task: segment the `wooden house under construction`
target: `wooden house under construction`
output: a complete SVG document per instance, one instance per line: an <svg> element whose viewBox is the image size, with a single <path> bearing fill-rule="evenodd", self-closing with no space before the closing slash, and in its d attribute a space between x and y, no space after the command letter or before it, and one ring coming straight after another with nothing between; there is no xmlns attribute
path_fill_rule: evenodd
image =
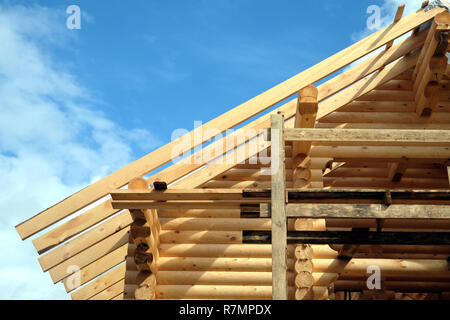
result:
<svg viewBox="0 0 450 320"><path fill-rule="evenodd" d="M450 70L448 63L450 14L444 6L430 6L426 1L419 10L404 18L401 5L392 24L357 43L89 186L16 226L22 240L32 237L43 271L49 273L54 283L62 282L73 299L149 299L295 299L299 300L412 299L450 299L450 257L450 92L449 88ZM179 161L167 167L176 157ZM222 138L211 139L226 132Z"/></svg>

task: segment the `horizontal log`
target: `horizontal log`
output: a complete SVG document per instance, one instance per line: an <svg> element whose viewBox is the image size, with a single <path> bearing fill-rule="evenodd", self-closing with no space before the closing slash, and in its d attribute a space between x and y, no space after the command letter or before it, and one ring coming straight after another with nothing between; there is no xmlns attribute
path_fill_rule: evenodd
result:
<svg viewBox="0 0 450 320"><path fill-rule="evenodd" d="M284 132L284 137L286 141L312 142L323 145L376 145L399 146L403 145L418 146L446 146L450 145L450 132L447 130L403 130L381 129L376 130L370 129L324 129L316 128L312 129L294 128L286 128Z"/></svg>
<svg viewBox="0 0 450 320"><path fill-rule="evenodd" d="M215 218L211 219L195 218L178 218L172 219L160 218L162 230L177 230L181 231L188 230L206 230L213 231L217 230L224 231L231 230L229 231L256 230L271 230L271 219L225 219Z"/></svg>
<svg viewBox="0 0 450 320"><path fill-rule="evenodd" d="M289 203L286 208L286 216L293 218L346 218L369 219L450 219L450 206L438 205L392 205L388 206L376 204L293 204Z"/></svg>
<svg viewBox="0 0 450 320"><path fill-rule="evenodd" d="M159 271L156 276L158 285L243 285L266 286L272 286L272 272L246 272L214 271ZM289 285L294 285L295 272L288 272L287 276Z"/></svg>
<svg viewBox="0 0 450 320"><path fill-rule="evenodd" d="M411 281L384 281L383 285L386 290L391 290L401 292L422 293L435 292L450 291L450 282L435 282L431 281L427 282ZM335 291L357 291L367 289L367 282L365 281L339 280L335 282Z"/></svg>
<svg viewBox="0 0 450 320"><path fill-rule="evenodd" d="M208 243L221 244L242 243L242 231L184 231L162 230L160 234L160 243Z"/></svg>
<svg viewBox="0 0 450 320"><path fill-rule="evenodd" d="M272 254L272 250L271 245L267 244L161 244L160 249L160 256L165 257L217 257L240 258L271 258ZM327 245L312 245L314 259L331 258L335 258L338 253ZM295 246L293 245L287 245L287 257L293 257Z"/></svg>
<svg viewBox="0 0 450 320"><path fill-rule="evenodd" d="M272 260L268 258L216 258L194 257L185 257L181 258L175 257L160 257L158 264L159 270L164 271L234 271L271 272L272 268ZM288 270L294 270L294 259L288 259Z"/></svg>
<svg viewBox="0 0 450 320"><path fill-rule="evenodd" d="M320 259L314 260L314 272L339 273L341 278L345 277L365 277L367 280L367 269L371 266L378 266L381 271L381 275L389 280L414 279L450 279L450 272L448 269L448 262L445 260L425 260L393 259L364 259L354 258L350 261L334 259Z"/></svg>
<svg viewBox="0 0 450 320"><path fill-rule="evenodd" d="M164 218L175 218L180 217L187 218L191 217L198 218L240 218L241 214L241 209L183 209L176 208L172 209L158 209L158 215L161 219Z"/></svg>
<svg viewBox="0 0 450 320"><path fill-rule="evenodd" d="M157 285L157 298L161 299L226 299L235 300L239 299L252 300L270 300L272 297L272 286L219 286L197 285ZM293 299L295 290L294 287L288 287L288 298Z"/></svg>
<svg viewBox="0 0 450 320"><path fill-rule="evenodd" d="M295 297L296 300L328 300L329 296L329 289L326 287L321 287L315 286L309 289L307 288L301 288L296 290Z"/></svg>

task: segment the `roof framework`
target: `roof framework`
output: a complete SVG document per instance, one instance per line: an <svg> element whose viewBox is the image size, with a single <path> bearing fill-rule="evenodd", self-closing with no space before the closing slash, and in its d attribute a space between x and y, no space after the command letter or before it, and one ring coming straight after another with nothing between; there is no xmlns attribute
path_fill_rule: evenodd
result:
<svg viewBox="0 0 450 320"><path fill-rule="evenodd" d="M348 296L372 299L422 299L449 298L450 275L447 259L450 255L449 232L450 114L449 66L447 60L450 15L444 8L422 9L402 19L401 5L394 23L327 59L91 185L16 226L19 235L25 240L44 230L43 234L33 239L43 271L48 271L54 283L62 282L73 299L182 299L186 298L249 299L343 299ZM383 276L381 289L368 291L366 285L367 267L378 264ZM187 153L185 159L158 172L174 158ZM422 241L420 245L406 240L408 232ZM215 136L234 128L233 132L208 144ZM316 83L340 70L336 76L315 87ZM349 233L353 230L352 238L360 239L361 243L348 243ZM318 242L318 238L330 236L333 231L334 240ZM407 232L397 236L399 243L391 243L397 232ZM278 104L278 109L268 113L264 111ZM410 37L397 39L411 31ZM267 243L267 231L273 235Z"/></svg>

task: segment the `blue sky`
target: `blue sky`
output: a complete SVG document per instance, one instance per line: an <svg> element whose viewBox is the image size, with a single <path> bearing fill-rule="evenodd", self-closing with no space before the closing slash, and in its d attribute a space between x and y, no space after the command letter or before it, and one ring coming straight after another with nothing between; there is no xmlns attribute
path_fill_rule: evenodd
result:
<svg viewBox="0 0 450 320"><path fill-rule="evenodd" d="M367 7L378 4L382 9L382 25L392 22L396 7L403 1L395 0L338 0L299 1L231 0L151 1L147 0L21 1L0 1L0 137L0 252L0 299L68 299L61 285L53 286L49 276L41 271L31 241L21 242L13 226L96 180L170 141L172 132L178 128L192 129L195 120L206 122L346 47L370 32L366 27ZM66 7L77 4L82 12L81 30L67 30L66 25ZM422 1L408 0L406 14L418 9Z"/></svg>

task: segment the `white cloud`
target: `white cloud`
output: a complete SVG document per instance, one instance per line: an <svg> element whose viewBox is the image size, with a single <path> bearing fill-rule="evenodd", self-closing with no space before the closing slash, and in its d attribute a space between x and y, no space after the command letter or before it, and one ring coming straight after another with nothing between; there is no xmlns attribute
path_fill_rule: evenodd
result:
<svg viewBox="0 0 450 320"><path fill-rule="evenodd" d="M68 299L61 285L55 286L51 283L50 277L42 272L37 261L37 256L30 240L22 242L14 229L14 225L77 191L92 181L104 176L134 160L133 149L149 151L160 143L152 134L143 129L128 130L115 123L95 108L105 104L79 83L68 67L73 63L53 54L52 48L58 47L59 51L68 50L68 43L74 44L74 32L66 29L61 18L65 13L39 6L24 6L0 5L0 93L0 190L0 274L0 299Z"/></svg>

